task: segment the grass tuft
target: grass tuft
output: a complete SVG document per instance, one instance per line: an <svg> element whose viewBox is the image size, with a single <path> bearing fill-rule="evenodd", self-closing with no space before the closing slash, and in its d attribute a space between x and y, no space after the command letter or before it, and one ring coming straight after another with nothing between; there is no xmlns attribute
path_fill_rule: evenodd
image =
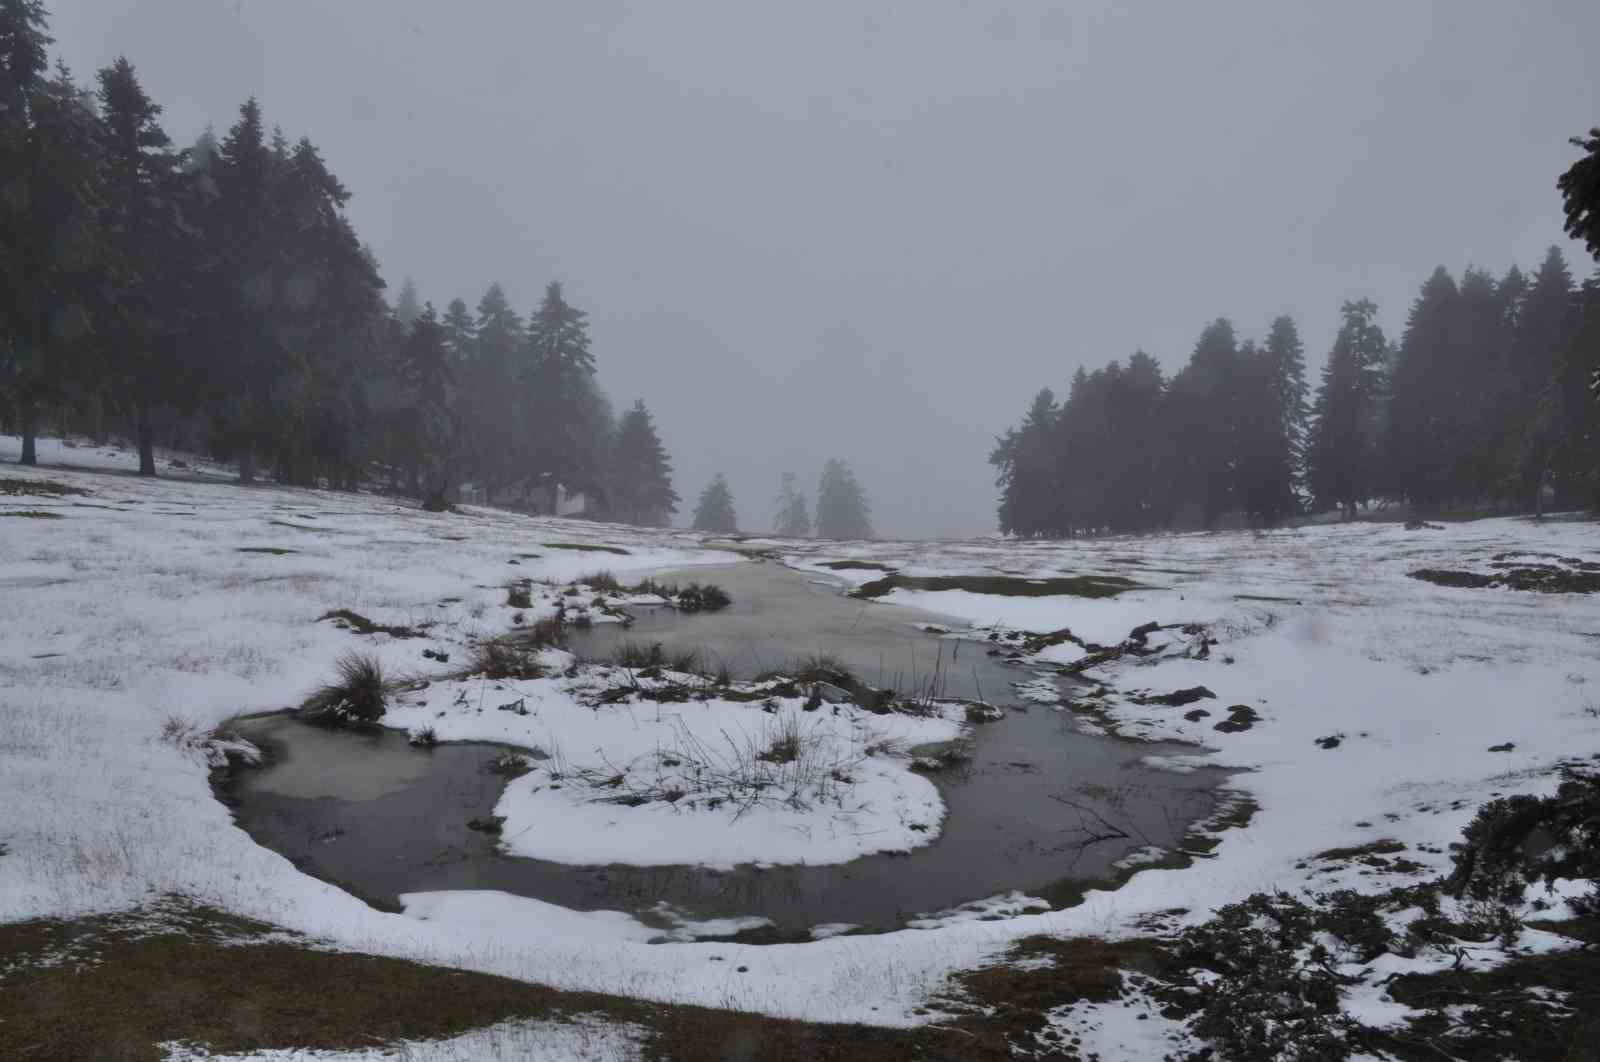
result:
<svg viewBox="0 0 1600 1062"><path fill-rule="evenodd" d="M507 594L506 603L508 607L519 609L528 609L532 607L531 587L526 580L507 583L505 587Z"/></svg>
<svg viewBox="0 0 1600 1062"><path fill-rule="evenodd" d="M309 721L331 726L372 725L386 713L389 687L379 660L374 656L350 653L336 663L337 679L320 688L305 701L301 708L302 717Z"/></svg>
<svg viewBox="0 0 1600 1062"><path fill-rule="evenodd" d="M474 651L473 670L487 678L497 680L515 679L519 680L543 678L545 672L530 649L520 645L498 640L491 640L479 644Z"/></svg>

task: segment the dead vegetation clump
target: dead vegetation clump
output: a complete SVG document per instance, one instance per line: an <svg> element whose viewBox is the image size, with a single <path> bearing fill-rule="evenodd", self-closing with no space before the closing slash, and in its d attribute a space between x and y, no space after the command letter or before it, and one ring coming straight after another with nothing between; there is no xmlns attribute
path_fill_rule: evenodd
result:
<svg viewBox="0 0 1600 1062"><path fill-rule="evenodd" d="M690 613L719 611L731 605L731 598L723 589L713 584L690 583L679 591L676 596L672 599L676 608L683 612Z"/></svg>
<svg viewBox="0 0 1600 1062"><path fill-rule="evenodd" d="M319 688L300 707L300 716L306 721L329 726L372 726L386 713L390 688L380 661L375 656L352 653L341 658L336 665L337 677L335 681Z"/></svg>
<svg viewBox="0 0 1600 1062"><path fill-rule="evenodd" d="M507 594L506 606L517 609L528 609L532 607L531 583L527 580L511 581L504 586Z"/></svg>
<svg viewBox="0 0 1600 1062"><path fill-rule="evenodd" d="M87 495L89 491L51 480L35 480L16 478L0 478L0 496L21 496L60 497L72 495Z"/></svg>
<svg viewBox="0 0 1600 1062"><path fill-rule="evenodd" d="M850 596L869 599L881 597L896 589L935 591L961 590L973 593L1016 597L1071 596L1090 598L1110 598L1129 590L1143 588L1141 584L1121 576L1096 575L1038 578L994 575L909 576L896 572L860 585Z"/></svg>
<svg viewBox="0 0 1600 1062"><path fill-rule="evenodd" d="M1585 562L1578 562L1584 566L1577 569L1549 564L1495 565L1499 570L1493 573L1485 573L1445 569L1421 569L1408 573L1411 578L1444 587L1477 589L1500 588L1526 592L1587 594L1600 592L1600 571Z"/></svg>
<svg viewBox="0 0 1600 1062"><path fill-rule="evenodd" d="M338 628L350 630L362 635L385 634L398 639L408 639L424 637L424 626L416 626L379 624L361 614L346 608L327 611L318 618L317 622L332 621Z"/></svg>
<svg viewBox="0 0 1600 1062"><path fill-rule="evenodd" d="M544 677L546 671L539 662L535 651L528 647L502 640L492 640L479 643L475 648L472 660L472 672L493 680L530 680Z"/></svg>
<svg viewBox="0 0 1600 1062"><path fill-rule="evenodd" d="M755 807L780 807L801 812L823 805L838 806L855 783L855 772L868 753L863 746L838 742L823 726L809 725L793 711L776 718L768 717L758 731L723 732L720 741L703 739L679 726L672 744L620 765L605 761L596 766L576 767L555 756L550 767L551 778L585 785L596 792L594 801L631 807L664 801L682 809L724 810L736 819Z"/></svg>

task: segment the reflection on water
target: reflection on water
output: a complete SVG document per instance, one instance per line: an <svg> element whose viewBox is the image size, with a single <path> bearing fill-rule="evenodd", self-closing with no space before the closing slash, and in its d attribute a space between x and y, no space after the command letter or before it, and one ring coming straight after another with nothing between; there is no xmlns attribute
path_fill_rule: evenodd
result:
<svg viewBox="0 0 1600 1062"><path fill-rule="evenodd" d="M482 769L497 749L483 744L446 744L429 751L411 748L400 733L357 735L312 729L282 716L256 720L248 730L280 753L276 766L241 774L230 788L241 827L312 872L383 904L406 891L497 889L581 909L644 910L665 902L701 917L761 916L794 933L827 922L890 929L911 918L1012 890L1065 897L1073 884L1108 879L1115 861L1147 843L1174 849L1188 824L1210 812L1220 770L1177 774L1141 767L1139 757L1174 750L1075 733L1063 715L1043 706L1026 710L1011 694L1009 682L1034 677L987 655L984 643L940 641L912 625L950 621L932 614L851 600L775 564L676 572L678 578L716 581L734 594L735 606L715 615L679 616L666 610L642 610L634 630L577 632L574 649L600 657L619 640L660 641L668 649L703 648L742 678L816 651L834 654L867 681L925 686L937 666L951 696L978 696L1013 707L1002 720L977 727L972 759L962 770L934 776L949 810L940 838L908 854L871 856L840 866L715 870L693 867L579 867L500 855L490 839L466 829L467 820L492 812L504 780ZM1127 836L1088 843L1088 835L1108 832L1085 812L1088 808Z"/></svg>

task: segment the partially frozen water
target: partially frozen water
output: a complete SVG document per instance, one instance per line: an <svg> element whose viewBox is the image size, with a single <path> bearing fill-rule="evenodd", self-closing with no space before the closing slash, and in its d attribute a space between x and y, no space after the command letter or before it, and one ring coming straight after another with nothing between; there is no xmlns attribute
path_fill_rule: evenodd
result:
<svg viewBox="0 0 1600 1062"><path fill-rule="evenodd" d="M664 579L715 581L729 591L736 603L722 613L690 616L644 609L630 632L602 626L576 637L574 650L602 657L619 641L661 642L666 650L699 649L741 678L818 651L834 655L869 683L925 686L937 669L949 696L984 698L1013 708L1000 721L976 726L972 759L963 769L934 775L949 811L938 840L907 855L874 855L844 865L719 871L698 867L579 867L500 855L491 839L466 828L467 820L492 813L504 780L483 768L498 748L465 742L418 751L398 732L363 735L313 729L282 716L251 722L248 732L278 752L276 766L240 774L228 789L241 827L312 873L383 905L395 904L401 892L494 888L575 908L625 910L656 919L661 903L698 918L765 916L779 936L802 936L814 926L845 923L878 930L1013 890L1065 904L1083 887L1116 877L1116 862L1149 845L1176 850L1188 825L1210 812L1223 771L1163 772L1139 764L1141 757L1185 750L1076 733L1063 713L1017 699L1009 685L1035 676L987 655L987 643L941 639L917 629L916 624L958 624L933 614L854 600L776 563L665 573ZM1086 843L1085 823L1097 834L1108 832L1101 822L1085 818L1086 807L1129 836Z"/></svg>

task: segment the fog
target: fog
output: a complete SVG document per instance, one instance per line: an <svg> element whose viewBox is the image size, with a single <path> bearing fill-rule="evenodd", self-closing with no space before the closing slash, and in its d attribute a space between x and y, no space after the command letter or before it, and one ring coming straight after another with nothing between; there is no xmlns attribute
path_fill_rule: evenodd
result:
<svg viewBox="0 0 1600 1062"><path fill-rule="evenodd" d="M1175 370L1208 320L1229 315L1243 335L1261 336L1275 314L1294 314L1317 372L1346 299L1372 297L1391 336L1433 265L1533 266L1562 232L1555 178L1574 155L1566 141L1600 116L1591 49L1600 36L1600 5L1322 4L991 4L930 0L902 4L582 3L284 0L52 0L55 48L82 78L123 52L135 63L174 140L187 144L209 123L225 130L245 96L259 95L269 122L310 137L355 195L349 212L394 292L408 275L434 304L476 299L497 279L525 315L554 277L590 315L600 382L620 407L644 397L674 458L682 521L714 472L728 474L744 528L769 527L781 472L792 469L810 491L826 457L848 458L869 492L879 534L939 537L994 529L990 444L1044 384L1063 390L1074 370L1145 349Z"/></svg>

